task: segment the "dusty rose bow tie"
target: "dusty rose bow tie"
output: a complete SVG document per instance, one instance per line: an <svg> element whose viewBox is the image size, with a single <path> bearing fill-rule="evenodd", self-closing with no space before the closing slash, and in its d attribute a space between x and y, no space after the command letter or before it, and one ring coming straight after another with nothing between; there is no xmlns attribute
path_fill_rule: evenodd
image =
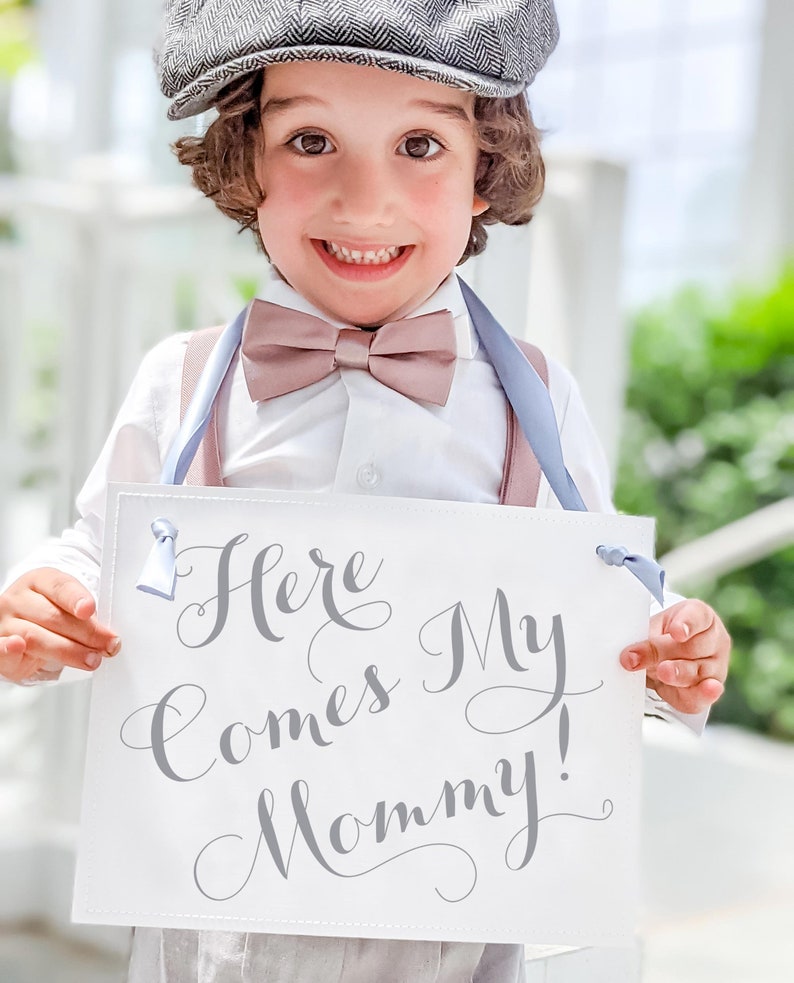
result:
<svg viewBox="0 0 794 983"><path fill-rule="evenodd" d="M241 354L247 386L252 399L259 401L295 391L322 379L339 367L365 369L381 383L411 398L442 405L446 403L454 374L456 351L454 322L451 313L445 310L387 323L373 332L357 328L339 329L320 318L264 301L254 300L251 304L242 337Z"/></svg>

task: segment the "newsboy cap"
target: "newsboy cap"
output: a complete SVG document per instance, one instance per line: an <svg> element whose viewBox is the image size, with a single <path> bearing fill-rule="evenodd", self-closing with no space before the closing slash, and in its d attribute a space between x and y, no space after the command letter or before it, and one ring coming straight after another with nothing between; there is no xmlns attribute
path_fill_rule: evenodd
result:
<svg viewBox="0 0 794 983"><path fill-rule="evenodd" d="M172 119L185 118L210 108L221 89L231 81L271 64L296 61L329 61L379 67L409 74L490 97L515 95L529 85L557 43L559 30L552 0L165 0L162 28L154 56L162 92L172 100L167 115Z"/></svg>

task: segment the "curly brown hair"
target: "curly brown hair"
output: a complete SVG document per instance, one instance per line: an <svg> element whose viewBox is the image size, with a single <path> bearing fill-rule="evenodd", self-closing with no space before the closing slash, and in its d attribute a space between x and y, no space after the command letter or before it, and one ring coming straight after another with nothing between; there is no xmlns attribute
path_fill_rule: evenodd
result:
<svg viewBox="0 0 794 983"><path fill-rule="evenodd" d="M533 122L525 95L503 98L475 97L474 114L480 152L473 191L490 206L483 214L473 217L468 243L459 262L481 253L487 242L486 226L501 222L510 226L529 223L544 188L545 169L540 150L540 133ZM216 103L218 114L203 136L183 137L175 142L174 150L180 162L192 167L194 184L225 214L253 233L261 249L265 252L257 222L257 209L266 196L256 177L256 163L261 143L260 104L263 76L261 70L229 84L221 92Z"/></svg>

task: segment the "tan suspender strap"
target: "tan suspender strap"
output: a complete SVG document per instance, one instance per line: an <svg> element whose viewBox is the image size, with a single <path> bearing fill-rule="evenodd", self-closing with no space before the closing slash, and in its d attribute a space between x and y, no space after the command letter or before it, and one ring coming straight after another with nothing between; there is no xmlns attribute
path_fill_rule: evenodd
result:
<svg viewBox="0 0 794 983"><path fill-rule="evenodd" d="M193 332L188 341L183 366L180 414L180 420L183 419L196 388L200 376L213 348L224 329L222 325ZM186 476L185 485L219 486L223 485L218 439L217 414L217 398L208 426Z"/></svg>
<svg viewBox="0 0 794 983"><path fill-rule="evenodd" d="M534 507L537 501L541 470L535 455L523 434L513 411L508 403L507 412L507 439L502 483L500 491L500 504ZM222 325L194 332L189 339L184 360L182 381L180 419L184 416L209 355L223 329ZM207 430L186 476L185 484L209 486L223 485L219 448L216 403ZM548 388L548 369L545 357L538 347L522 341L516 342Z"/></svg>
<svg viewBox="0 0 794 983"><path fill-rule="evenodd" d="M540 481L541 469L536 457L529 444L524 436L514 412L508 402L507 411L507 440L502 484L500 492L500 504L530 507L536 506ZM548 366L544 355L537 347L526 342L515 339L519 346L548 389Z"/></svg>

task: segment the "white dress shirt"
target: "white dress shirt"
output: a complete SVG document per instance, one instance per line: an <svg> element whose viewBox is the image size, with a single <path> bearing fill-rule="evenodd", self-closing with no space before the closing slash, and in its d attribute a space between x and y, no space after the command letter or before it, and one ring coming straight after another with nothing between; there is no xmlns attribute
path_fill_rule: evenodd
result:
<svg viewBox="0 0 794 983"><path fill-rule="evenodd" d="M498 503L505 456L507 401L492 367L480 347L455 277L451 275L412 317L440 309L450 309L455 320L458 355L453 383L446 406L415 402L379 383L365 370L342 368L302 390L259 403L251 402L239 359L232 367L219 397L219 438L224 485L231 487L261 487L275 490L331 492ZM144 357L101 453L76 500L79 517L74 527L35 551L14 574L42 565L54 565L72 574L96 594L98 587L108 481L159 482L163 462L179 428L182 365L189 335L184 333L166 338ZM549 389L558 423L565 460L589 510L612 513L608 468L573 378L560 364L549 361ZM261 295L267 301L329 319L274 274ZM541 478L537 506L558 509L559 505L546 480Z"/></svg>
<svg viewBox="0 0 794 983"><path fill-rule="evenodd" d="M488 503L498 503L506 449L507 401L494 370L479 344L454 274L411 317L447 308L455 318L457 353L454 381L445 407L412 400L384 386L362 369L341 368L304 389L262 402L251 402L239 358L234 362L219 396L219 439L223 481L228 487L254 487L288 491L334 492ZM52 565L77 577L95 596L99 586L107 482L159 482L162 465L180 425L181 375L188 333L168 337L145 356L99 457L77 498L78 521L58 539L50 540L10 573L9 582L28 569ZM558 425L564 459L589 511L613 512L607 463L571 374L558 363L548 360L549 391ZM264 300L330 320L273 273L262 295ZM701 730L706 714L681 715L649 691L648 712L683 720L695 731ZM536 505L543 508L561 508L543 475Z"/></svg>

